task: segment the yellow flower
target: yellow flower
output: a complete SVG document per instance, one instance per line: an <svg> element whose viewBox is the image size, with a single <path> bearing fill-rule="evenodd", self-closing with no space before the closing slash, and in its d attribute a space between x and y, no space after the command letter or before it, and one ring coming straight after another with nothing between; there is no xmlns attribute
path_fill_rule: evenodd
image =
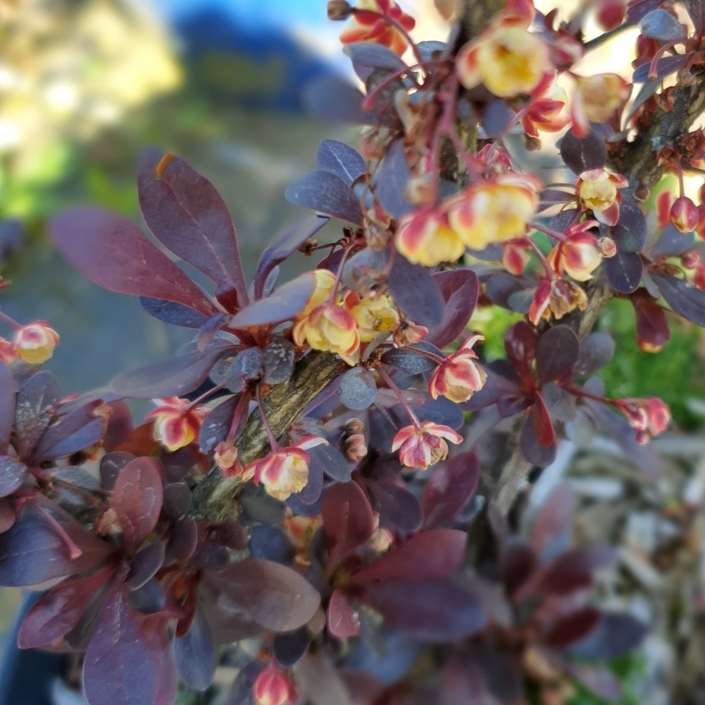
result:
<svg viewBox="0 0 705 705"><path fill-rule="evenodd" d="M617 74L608 73L587 77L577 77L576 90L574 94L571 106L572 126L573 132L580 137L586 136L590 131L590 123L604 123L614 116L616 110L626 103L633 87Z"/></svg>
<svg viewBox="0 0 705 705"><path fill-rule="evenodd" d="M329 270L318 269L313 271L314 276L316 280L316 286L308 302L299 315L300 319L305 317L315 308L323 304L329 299L335 283L335 275Z"/></svg>
<svg viewBox="0 0 705 705"><path fill-rule="evenodd" d="M465 252L465 245L451 227L445 215L431 208L424 208L408 214L401 219L397 228L395 239L397 251L412 263L419 264L429 267L445 262L453 262L459 259Z"/></svg>
<svg viewBox="0 0 705 705"><path fill-rule="evenodd" d="M41 364L51 358L60 339L58 333L54 330L44 321L36 321L18 329L13 338L13 344L16 354L23 360L31 364Z"/></svg>
<svg viewBox="0 0 705 705"><path fill-rule="evenodd" d="M595 217L598 221L607 225L614 226L619 218L619 208L622 198L619 189L624 188L628 183L624 176L611 173L604 169L598 168L581 173L576 182L576 190L582 207L593 211Z"/></svg>
<svg viewBox="0 0 705 705"><path fill-rule="evenodd" d="M145 419L154 419L153 433L154 439L161 443L170 453L189 445L195 440L199 432L203 420L208 413L207 409L200 407L193 408L188 400L175 397L154 400L158 407L146 415Z"/></svg>
<svg viewBox="0 0 705 705"><path fill-rule="evenodd" d="M471 186L448 202L449 220L452 229L468 247L480 251L490 244L524 236L529 222L533 217L538 207L539 199L538 191L540 187L539 181L530 176L511 173L504 173L493 179Z"/></svg>
<svg viewBox="0 0 705 705"><path fill-rule="evenodd" d="M312 349L337 353L345 361L349 364L356 364L359 356L360 337L356 320L350 313L340 306L330 303L326 303L314 309L305 319L297 322L293 329L293 338L295 343L300 346L307 342Z"/></svg>
<svg viewBox="0 0 705 705"><path fill-rule="evenodd" d="M389 331L396 327L399 322L399 316L390 298L385 295L380 295L374 298L368 296L361 299L356 292L347 292L344 301L344 306L351 314L358 324L361 342L369 342L381 333Z"/></svg>

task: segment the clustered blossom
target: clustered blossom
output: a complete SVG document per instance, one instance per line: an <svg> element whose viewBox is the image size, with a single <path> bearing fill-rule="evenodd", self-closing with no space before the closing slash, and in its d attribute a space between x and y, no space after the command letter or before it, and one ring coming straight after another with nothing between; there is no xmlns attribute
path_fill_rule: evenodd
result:
<svg viewBox="0 0 705 705"><path fill-rule="evenodd" d="M157 407L146 415L145 419L154 419L153 430L154 438L164 446L168 451L172 452L189 445L197 438L202 422L209 411L205 408L195 406L186 399L175 397L153 400Z"/></svg>
<svg viewBox="0 0 705 705"><path fill-rule="evenodd" d="M590 131L590 122L603 123L609 121L624 105L630 97L632 86L617 74L608 73L587 77L576 77L576 85L571 104L571 112L572 130L578 137L585 137Z"/></svg>
<svg viewBox="0 0 705 705"><path fill-rule="evenodd" d="M42 364L51 358L60 340L58 333L45 321L35 321L29 324L18 327L11 341L0 338L0 361L8 363L18 359L33 365Z"/></svg>
<svg viewBox="0 0 705 705"><path fill-rule="evenodd" d="M484 336L474 335L465 342L456 353L447 356L445 360L434 372L428 384L429 395L435 399L442 395L454 402L459 403L469 400L475 391L479 391L483 387L487 377L486 372L473 361L477 359L477 355L472 349L477 342L484 340Z"/></svg>
<svg viewBox="0 0 705 705"><path fill-rule="evenodd" d="M649 397L645 399L621 399L615 405L624 413L631 427L637 431L637 441L642 444L647 443L649 439L661 434L668 426L671 420L670 410L667 404L657 397Z"/></svg>
<svg viewBox="0 0 705 705"><path fill-rule="evenodd" d="M538 286L528 312L528 317L532 324L537 325L543 320L559 320L575 309L583 311L587 308L588 300L587 295L581 287L569 281L557 279L545 279Z"/></svg>
<svg viewBox="0 0 705 705"><path fill-rule="evenodd" d="M414 29L416 20L404 12L394 0L359 0L352 11L352 16L347 25L340 36L341 43L345 45L360 42L373 42L387 47L399 55L404 54L408 46L406 36L397 27L383 19L387 16L399 24L408 32Z"/></svg>
<svg viewBox="0 0 705 705"><path fill-rule="evenodd" d="M273 664L271 664L262 671L256 678L252 688L252 695L256 705L287 705L295 703L298 699L298 693L293 679L285 672Z"/></svg>
<svg viewBox="0 0 705 705"><path fill-rule="evenodd" d="M445 459L448 453L448 446L446 441L456 444L462 443L462 436L447 426L433 423L429 421L405 427L398 431L393 440L392 451L399 451L399 460L406 467L423 470Z"/></svg>

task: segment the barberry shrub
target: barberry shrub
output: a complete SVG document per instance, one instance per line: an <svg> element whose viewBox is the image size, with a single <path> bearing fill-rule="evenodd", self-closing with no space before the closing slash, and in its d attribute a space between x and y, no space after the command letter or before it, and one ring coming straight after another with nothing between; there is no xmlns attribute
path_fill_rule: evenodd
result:
<svg viewBox="0 0 705 705"><path fill-rule="evenodd" d="M632 301L640 347L656 353L669 341L669 320L677 315L705 327L705 276L692 231L705 238L705 206L684 192L684 174L703 172L705 136L691 125L704 109L705 1L602 0L565 21L536 12L530 0L438 3L455 24L449 41L415 43L408 35L415 22L392 0L331 1L328 15L346 23L341 38L364 90L332 78L312 87L307 100L317 113L364 125L359 149L328 139L319 146L317 169L288 188L287 199L315 213L295 223L264 251L250 280L243 273L233 223L217 190L176 155L168 154L142 171L137 185L143 220L160 244L213 282L202 287L129 221L96 208L78 208L57 215L49 226L56 246L79 271L108 289L136 296L147 314L194 332L193 340L169 361L121 373L105 390L63 399L50 372L39 370L60 340L43 320L21 325L3 315L14 335L0 344L0 585L47 587L18 630L19 646L64 650L82 661L82 688L89 705L172 705L180 688L206 692L222 657L241 669L224 701L230 705L387 703L513 703L580 684L603 699L619 699L620 685L605 664L639 645L647 627L629 615L602 610L593 593L596 572L615 563L613 548L573 542L570 523L576 500L568 486L559 486L533 518L523 517L516 500L534 467L546 467L578 418L613 436L635 464L652 473L658 461L647 442L670 424L669 408L659 399L608 399L596 373L616 352L608 334L591 331L601 307L614 295ZM638 24L633 76L575 73L573 65L590 51ZM472 320L476 306L506 308L522 316L505 334L506 359L487 360ZM547 184L526 166L543 133L561 133L544 148L566 167L560 184ZM314 269L280 284L278 265L299 253L314 258ZM649 193L667 172L678 175L679 193L660 196L655 213L644 212ZM153 398L156 407L136 426L125 400ZM331 218L346 222L335 242L321 244L313 238ZM594 15L604 32L587 41L582 28Z"/></svg>

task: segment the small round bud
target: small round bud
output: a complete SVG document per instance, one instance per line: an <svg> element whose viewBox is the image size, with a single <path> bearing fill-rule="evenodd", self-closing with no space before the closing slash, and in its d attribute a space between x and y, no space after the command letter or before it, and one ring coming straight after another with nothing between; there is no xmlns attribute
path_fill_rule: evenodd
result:
<svg viewBox="0 0 705 705"><path fill-rule="evenodd" d="M700 253L696 250L692 250L682 255L681 260L685 268L690 269L694 269L698 267L700 263Z"/></svg>
<svg viewBox="0 0 705 705"><path fill-rule="evenodd" d="M603 237L598 240L598 244L600 248L601 253L604 258L609 258L614 257L617 253L617 249L616 244L614 240L608 237Z"/></svg>
<svg viewBox="0 0 705 705"><path fill-rule="evenodd" d="M345 0L329 0L327 8L328 19L335 21L343 21L349 18L353 12L353 7Z"/></svg>

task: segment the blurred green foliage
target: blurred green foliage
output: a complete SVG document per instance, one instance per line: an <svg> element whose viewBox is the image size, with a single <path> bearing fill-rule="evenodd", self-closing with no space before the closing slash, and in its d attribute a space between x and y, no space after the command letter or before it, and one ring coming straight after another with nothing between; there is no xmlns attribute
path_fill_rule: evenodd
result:
<svg viewBox="0 0 705 705"><path fill-rule="evenodd" d="M607 701L598 697L579 684L575 682L575 693L564 705L639 705L640 701L637 692L637 685L644 671L643 660L633 654L616 659L609 664L610 669L620 682L623 690L622 698L617 701Z"/></svg>

